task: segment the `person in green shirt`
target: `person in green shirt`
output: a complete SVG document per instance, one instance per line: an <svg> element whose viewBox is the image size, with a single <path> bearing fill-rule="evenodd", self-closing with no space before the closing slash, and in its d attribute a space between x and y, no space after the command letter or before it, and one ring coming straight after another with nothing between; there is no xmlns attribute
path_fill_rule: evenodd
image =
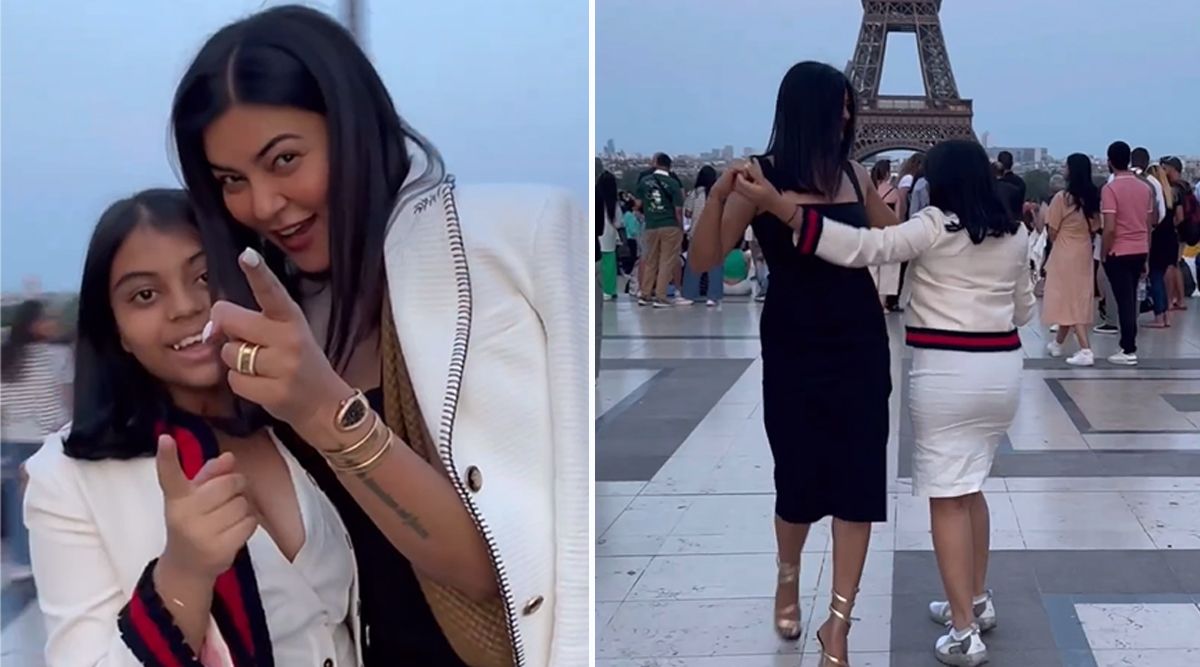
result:
<svg viewBox="0 0 1200 667"><path fill-rule="evenodd" d="M681 186L670 174L671 160L668 155L660 153L655 158L655 170L641 178L637 187L636 196L642 203L644 223L641 243L646 250L642 273L644 280L640 285L639 303L644 303L652 288L655 307L668 307L672 305L667 296L669 284L679 271L683 243L682 210L684 196Z"/></svg>

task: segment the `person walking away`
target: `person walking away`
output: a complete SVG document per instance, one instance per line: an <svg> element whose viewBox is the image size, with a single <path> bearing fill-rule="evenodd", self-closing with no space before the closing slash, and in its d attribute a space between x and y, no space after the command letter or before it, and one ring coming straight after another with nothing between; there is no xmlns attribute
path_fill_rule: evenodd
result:
<svg viewBox="0 0 1200 667"><path fill-rule="evenodd" d="M1164 169L1158 165L1153 165L1144 170L1144 177L1154 185L1163 198L1156 213L1157 221L1150 235L1150 251L1147 264L1149 273L1148 277L1149 293L1153 307L1154 318L1147 328L1170 328L1170 302L1167 283L1168 271L1176 267L1180 257L1180 240L1177 228L1179 221L1176 216L1177 212L1181 212L1176 204L1175 193Z"/></svg>
<svg viewBox="0 0 1200 667"><path fill-rule="evenodd" d="M917 209L912 206L913 194L917 180L923 178L925 154L921 153L913 153L903 164L900 171L900 176L897 186L901 194L900 207L898 211L898 219L902 221L910 218ZM902 312L908 294L904 287L908 266L907 262L900 263L896 294L887 296L885 306L889 312Z"/></svg>
<svg viewBox="0 0 1200 667"><path fill-rule="evenodd" d="M659 153L655 160L655 170L643 177L638 183L636 196L642 202L645 220L643 235L646 247L645 265L643 271L644 282L640 284L639 304L644 305L651 297L655 308L671 307L674 303L668 299L668 287L680 266L683 239L682 216L683 194L682 189L670 173L671 159L665 154Z"/></svg>
<svg viewBox="0 0 1200 667"><path fill-rule="evenodd" d="M44 302L30 299L17 306L7 341L3 344L0 359L0 452L2 456L2 497L5 564L3 568L7 579L20 580L31 578L28 532L22 516L23 484L21 478L21 465L40 448L47 436L63 427L70 418L65 397L65 387L70 381L62 375L62 358L52 343L58 336L58 322L47 313Z"/></svg>
<svg viewBox="0 0 1200 667"><path fill-rule="evenodd" d="M1054 195L1044 217L1050 240L1054 243L1055 251L1046 262L1046 279L1041 322L1057 326L1055 337L1046 346L1051 357L1062 357L1065 340L1074 331L1081 349L1066 360L1072 366L1094 366L1094 357L1087 334L1093 318L1094 267L1092 256L1092 236L1100 230L1100 193L1093 181L1090 158L1082 154L1076 153L1069 156L1067 162L1067 189Z"/></svg>
<svg viewBox="0 0 1200 667"><path fill-rule="evenodd" d="M915 444L913 464L913 495L929 497L934 550L948 601L933 601L928 608L931 619L948 630L934 645L934 655L943 664L972 667L988 662L988 650L980 635L996 627L997 615L991 592L986 589L990 524L988 506L983 491L999 443L1015 416L1020 394L1023 354L1017 328L1029 322L1035 305L1031 276L1025 266L1028 243L1027 228L1011 217L995 192L985 151L974 141L954 140L935 145L926 158L932 205L905 223L883 229L863 229L833 221L821 211L766 191L754 198L795 230L795 252L848 268L908 260L912 263L912 299L906 313L907 344L913 349L913 366L909 378Z"/></svg>
<svg viewBox="0 0 1200 667"><path fill-rule="evenodd" d="M1106 274L1111 284L1118 312L1121 350L1108 358L1115 365L1133 366L1138 364L1137 352L1138 284L1145 272L1149 246L1150 231L1156 221L1154 194L1152 187L1130 170L1131 149L1127 143L1119 140L1110 145L1107 152L1109 165L1114 178L1101 189L1101 211L1103 222L1102 255Z"/></svg>
<svg viewBox="0 0 1200 667"><path fill-rule="evenodd" d="M707 307L715 307L719 305L724 295L724 264L718 264L704 274L697 273L688 266L684 266L683 298L690 301L700 300L701 296L701 285L702 277L707 276L707 291L705 295ZM711 188L717 180L717 171L710 165L706 165L698 171L695 187L688 195L684 205L684 216L692 221L689 237L693 235L708 198Z"/></svg>
<svg viewBox="0 0 1200 667"><path fill-rule="evenodd" d="M615 300L617 296L617 248L619 237L617 230L618 219L618 194L616 177L610 172L606 171L599 176L596 188L596 205L597 227L599 231L598 245L600 264L601 287L604 300Z"/></svg>
<svg viewBox="0 0 1200 667"><path fill-rule="evenodd" d="M1181 256L1187 246L1200 243L1200 202L1197 198L1197 190L1182 175L1183 167L1182 162L1178 157L1168 156L1160 159L1160 168L1164 171L1169 187L1172 191L1175 208L1174 214L1177 232L1180 237L1180 252ZM1187 311L1186 300L1188 294L1184 284L1183 274L1178 262L1167 269L1166 282L1172 311Z"/></svg>
<svg viewBox="0 0 1200 667"><path fill-rule="evenodd" d="M896 214L898 219L903 219L903 207L904 193L892 182L891 165L890 160L882 159L876 162L872 169L871 174L872 181L878 191L883 202ZM887 309L889 301L899 294L901 267L898 263L869 268L875 280L882 308Z"/></svg>

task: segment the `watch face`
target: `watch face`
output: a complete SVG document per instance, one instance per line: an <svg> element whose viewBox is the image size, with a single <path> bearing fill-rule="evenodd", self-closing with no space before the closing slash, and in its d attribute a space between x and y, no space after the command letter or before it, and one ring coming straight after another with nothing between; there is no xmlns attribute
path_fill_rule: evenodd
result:
<svg viewBox="0 0 1200 667"><path fill-rule="evenodd" d="M354 397L346 406L339 422L339 426L344 429L350 429L361 423L365 418L367 414L366 400L360 395Z"/></svg>

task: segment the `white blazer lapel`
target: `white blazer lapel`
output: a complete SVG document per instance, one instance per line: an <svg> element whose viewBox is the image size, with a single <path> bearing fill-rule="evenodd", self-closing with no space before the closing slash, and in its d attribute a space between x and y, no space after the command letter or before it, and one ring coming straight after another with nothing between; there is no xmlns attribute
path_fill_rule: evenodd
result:
<svg viewBox="0 0 1200 667"><path fill-rule="evenodd" d="M432 190L411 197L395 211L385 243L385 264L390 298L396 329L424 419L438 446L440 459L447 468L451 466L450 445L470 334L473 307L470 274L455 205L453 177L448 177ZM457 471L447 470L457 482Z"/></svg>

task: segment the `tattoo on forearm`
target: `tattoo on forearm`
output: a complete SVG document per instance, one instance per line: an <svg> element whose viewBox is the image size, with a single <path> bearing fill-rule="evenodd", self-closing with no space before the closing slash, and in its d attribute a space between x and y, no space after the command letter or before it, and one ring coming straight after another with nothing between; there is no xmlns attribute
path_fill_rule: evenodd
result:
<svg viewBox="0 0 1200 667"><path fill-rule="evenodd" d="M390 509L415 533L423 539L429 539L429 532L415 515L402 507L368 475L358 474L359 478L367 489L373 493Z"/></svg>

